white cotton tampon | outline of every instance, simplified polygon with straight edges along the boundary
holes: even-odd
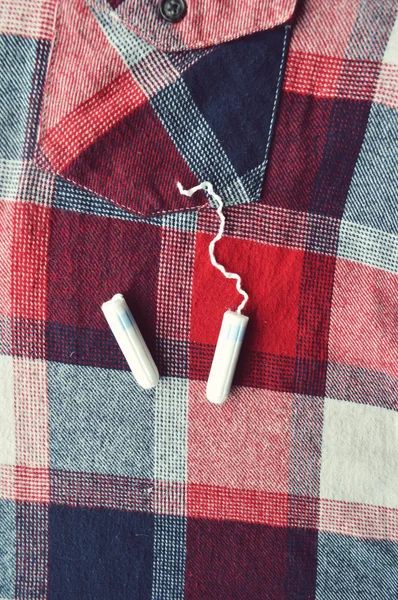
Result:
[[[159,375],[158,370],[139,329],[130,311],[122,294],[116,294],[112,299],[102,304],[102,310],[109,325],[124,356],[137,382],[142,388],[147,389],[155,387],[159,380]]]
[[[206,393],[207,399],[211,402],[217,404],[222,404],[227,398],[229,394],[247,325],[249,318],[246,316],[234,311],[228,310],[224,314],[212,364],[207,384]]]

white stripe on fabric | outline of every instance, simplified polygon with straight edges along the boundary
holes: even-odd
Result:
[[[18,160],[12,160],[0,159],[0,198],[3,200],[15,200],[17,197],[19,182],[22,172],[23,163]]]
[[[372,228],[349,222],[343,220],[340,226],[337,256],[343,258],[395,273],[398,273],[398,236]]]
[[[187,419],[188,385],[185,379],[163,377],[155,389],[155,439],[154,472],[155,480],[160,480],[168,482],[185,482],[187,471]]]
[[[383,58],[383,63],[385,63],[397,65],[398,63],[398,11],[397,16],[386,47]]]
[[[91,7],[92,11],[102,28],[107,38],[117,51],[125,63],[130,69],[136,64],[140,62],[144,57],[153,52],[154,48],[147,42],[125,26],[110,12],[106,13]]]
[[[178,600],[183,597],[185,564],[186,532],[186,519],[182,516],[163,516],[169,512],[164,504],[168,497],[166,489],[168,483],[177,482],[186,482],[187,476],[187,423],[188,401],[188,384],[186,380],[182,379],[163,377],[155,390],[155,437],[154,470],[155,486],[160,482],[165,482],[165,487],[160,483],[157,499],[161,504],[156,506],[156,512],[161,514],[155,516],[154,555],[152,600],[160,600],[164,598],[171,600]],[[177,502],[179,515],[184,512],[185,500],[184,486],[178,486],[181,493]]]
[[[52,174],[37,168],[33,162],[29,161],[12,160],[0,159],[0,202],[9,201],[18,201],[18,203],[31,203],[48,206],[52,203],[55,180],[55,176]]]
[[[11,356],[0,356],[0,464],[5,465],[14,465],[16,457],[15,438],[14,392],[13,359]]]

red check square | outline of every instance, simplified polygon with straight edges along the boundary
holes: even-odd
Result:
[[[251,351],[256,351],[285,356],[295,356],[298,325],[298,313],[300,286],[304,252],[225,236],[216,246],[216,258],[227,270],[241,274],[243,288],[249,293],[249,301],[244,312],[250,317],[246,339],[246,348]],[[197,233],[192,300],[191,329],[191,341],[195,343],[215,345],[217,340],[223,314],[228,309],[237,309],[242,297],[237,293],[234,281],[226,279],[210,262],[208,247],[213,236],[203,233]]]
[[[338,260],[336,265],[335,280],[331,318],[329,356],[330,361],[347,365],[361,367],[387,373],[393,376],[398,376],[398,336],[397,331],[398,313],[396,300],[398,293],[398,280],[397,275],[346,260]]]

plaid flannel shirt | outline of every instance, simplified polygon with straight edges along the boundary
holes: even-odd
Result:
[[[398,598],[398,39],[398,0],[187,0],[187,14],[177,23],[166,22],[159,12],[158,0],[0,0],[0,598],[54,600],[390,600]],[[208,246],[220,223],[204,191],[188,198],[177,193],[178,180],[187,188],[209,180],[225,202],[226,232],[216,248],[217,259],[240,275],[250,297],[247,307],[249,326],[230,398],[221,408],[206,401],[205,388],[223,312],[240,302],[234,285],[209,264]],[[101,304],[119,291],[124,294],[162,375],[157,387],[146,392],[136,384],[101,312]]]

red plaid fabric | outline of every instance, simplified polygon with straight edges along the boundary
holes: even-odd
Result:
[[[398,211],[397,207],[398,137],[398,5],[396,0],[257,1],[186,0],[186,16],[175,25],[162,19],[157,0],[1,0],[0,13],[0,600],[183,600],[391,600],[398,597]],[[178,193],[177,181],[187,188],[209,180],[225,202],[226,229],[215,251],[218,260],[240,275],[250,298],[245,311],[250,319],[230,398],[220,407],[207,402],[205,389],[223,313],[241,302],[234,285],[209,264],[208,246],[220,226],[213,204],[203,191],[189,198]],[[136,383],[102,313],[100,305],[117,293],[123,293],[160,371],[159,385],[143,391]]]

